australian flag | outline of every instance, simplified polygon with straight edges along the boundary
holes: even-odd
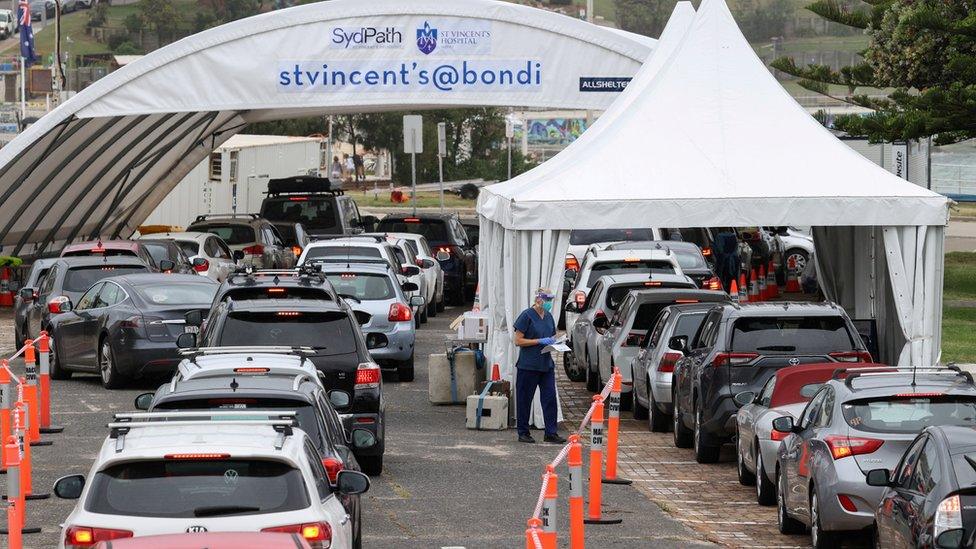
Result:
[[[25,65],[29,67],[37,61],[37,59],[31,21],[31,12],[28,0],[20,0],[18,9],[19,13],[20,41],[20,46],[21,56],[24,60]]]

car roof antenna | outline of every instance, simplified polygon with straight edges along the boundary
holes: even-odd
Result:
[[[230,387],[232,391],[236,393],[236,391],[239,386],[238,382],[236,381],[236,377],[231,380]]]

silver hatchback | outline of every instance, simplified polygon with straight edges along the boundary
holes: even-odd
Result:
[[[788,416],[779,417],[771,423],[774,430],[787,436],[780,446],[776,465],[778,518],[779,527],[782,533],[801,533],[809,527],[814,548],[837,546],[840,532],[873,528],[874,517],[883,489],[866,485],[866,472],[880,468],[893,469],[908,446],[921,430],[934,425],[960,425],[976,427],[976,387],[971,376],[954,368],[921,368],[913,373],[911,369],[886,368],[881,370],[847,371],[845,380],[838,379],[839,372],[819,390],[796,420]]]

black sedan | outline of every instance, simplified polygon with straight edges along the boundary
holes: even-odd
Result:
[[[95,283],[69,310],[51,319],[54,359],[51,366],[51,378],[67,379],[73,371],[99,373],[105,388],[118,388],[131,378],[171,373],[180,360],[175,341],[185,328],[185,314],[192,310],[207,311],[218,287],[217,283],[205,277],[177,274],[143,274],[113,277]]]
[[[877,469],[867,472],[868,485],[886,487],[875,514],[876,524],[877,547],[892,548],[951,548],[972,547],[976,538],[976,444],[976,430],[969,427],[951,426],[928,427],[912,442],[892,474],[886,469]]]

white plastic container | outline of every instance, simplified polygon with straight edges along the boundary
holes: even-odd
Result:
[[[429,401],[433,404],[463,404],[467,396],[477,392],[481,382],[485,380],[485,368],[477,369],[474,352],[460,350],[455,353],[455,390],[452,397],[450,364],[445,354],[431,354],[428,361],[429,381]]]
[[[503,396],[491,395],[486,395],[482,405],[480,426],[477,420],[478,414],[479,395],[468,395],[466,403],[466,426],[468,429],[489,430],[504,430],[508,428],[508,413],[509,399]]]

